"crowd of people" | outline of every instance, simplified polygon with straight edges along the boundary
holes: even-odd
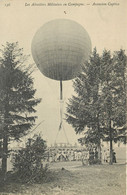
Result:
[[[101,155],[101,160],[99,160],[100,158],[98,154],[98,152],[97,148],[92,149],[88,150],[84,149],[60,149],[62,148],[58,149],[58,148],[56,149],[49,149],[46,156],[45,160],[49,162],[53,162],[70,161],[82,161],[83,164],[89,164],[104,163],[109,163],[110,161],[110,154],[109,149],[103,151]],[[113,162],[116,163],[116,154],[113,149]]]
[[[109,163],[110,161],[110,153],[109,149],[105,150],[103,152],[103,162],[105,163]],[[116,163],[116,154],[114,150],[113,149],[112,155],[113,163]]]
[[[65,149],[61,150],[63,149],[58,149],[56,150],[49,150],[48,156],[47,157],[47,161],[51,162],[64,161],[76,161],[81,160],[82,152],[83,151],[77,150],[79,151],[71,149],[63,150]]]

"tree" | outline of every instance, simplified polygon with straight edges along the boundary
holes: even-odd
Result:
[[[126,127],[126,83],[125,79],[126,65],[126,56],[124,51],[122,50],[115,52],[112,58],[110,52],[105,50],[102,55],[101,65],[102,69],[102,78],[101,78],[103,85],[102,93],[103,101],[103,112],[102,112],[104,127],[106,131],[106,135],[104,140],[110,142],[110,164],[114,163],[113,162],[113,148],[112,143],[113,141],[117,142],[119,139],[119,141],[123,141],[125,144],[125,137],[126,139],[125,133]]]
[[[115,52],[112,57],[110,51],[104,50],[102,56],[98,55],[95,48],[89,60],[82,69],[82,73],[77,77],[73,83],[74,89],[77,95],[72,97],[67,105],[67,110],[66,119],[68,123],[72,125],[77,133],[83,133],[84,137],[79,140],[82,144],[96,144],[100,149],[100,140],[109,141],[110,143],[110,164],[112,164],[112,153],[113,149],[112,146],[112,141],[116,141],[120,140],[125,142],[125,136],[126,112],[126,83],[125,79],[126,65],[126,56],[124,51],[122,50]]]
[[[37,117],[31,114],[36,112],[35,107],[39,102],[40,104],[41,99],[36,99],[34,96],[36,91],[33,87],[33,80],[32,75],[33,69],[30,65],[28,66],[26,65],[28,57],[28,56],[23,55],[23,49],[20,49],[17,42],[15,43],[8,43],[8,41],[4,47],[3,45],[1,51],[0,49],[1,54],[0,61],[0,113],[2,124],[0,131],[0,137],[2,141],[2,171],[4,175],[6,174],[7,170],[7,158],[9,153],[8,149],[8,145],[11,139],[12,140],[18,140],[30,130],[33,126]]]
[[[43,162],[45,158],[46,148],[47,148],[46,143],[46,141],[41,138],[41,136],[34,135],[33,138],[29,139],[28,140],[25,147],[17,151],[16,152],[13,157],[13,164],[15,173],[20,180],[26,182],[37,182],[44,178],[46,172],[48,167],[47,168],[47,163],[45,167],[43,163]]]
[[[100,120],[101,105],[100,88],[100,57],[95,48],[90,58],[89,62],[86,63],[82,68],[82,73],[77,77],[73,83],[74,89],[77,94],[77,96],[73,96],[72,99],[69,100],[69,104],[67,106],[67,111],[66,118],[67,122],[71,124],[75,129],[76,133],[80,133],[82,132],[84,133],[84,137],[78,140],[82,143],[83,145],[83,143],[87,145],[91,144],[95,144],[98,148],[99,154],[99,159],[101,159],[101,140],[103,137]]]

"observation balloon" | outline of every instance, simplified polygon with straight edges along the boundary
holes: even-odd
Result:
[[[40,70],[45,76],[55,80],[61,80],[59,81],[69,80],[75,78],[77,75],[81,70],[81,63],[86,60],[88,60],[91,50],[91,41],[89,36],[87,32],[81,25],[74,21],[66,19],[57,19],[48,22],[41,27],[36,33],[32,41],[32,46],[31,46],[33,58],[36,64]]]
[[[42,73],[43,74],[48,78],[60,81],[60,116],[60,121],[59,130],[62,129],[63,125],[63,107],[62,109],[63,101],[63,96],[62,81],[69,80],[70,80],[76,77],[81,70],[81,63],[89,59],[89,56],[91,52],[91,41],[89,36],[87,32],[84,28],[84,27],[74,21],[66,19],[55,19],[57,20],[53,20],[46,23],[38,30],[33,38],[31,47],[33,58],[36,64]]]

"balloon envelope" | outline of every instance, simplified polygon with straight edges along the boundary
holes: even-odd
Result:
[[[36,33],[32,41],[32,46],[31,46],[33,58],[36,64],[42,73],[47,77],[57,80],[69,80],[75,78],[77,75],[81,70],[81,64],[84,60],[88,60],[91,50],[91,41],[89,36],[85,29],[79,24],[76,22],[71,20],[65,19],[57,19],[49,22],[43,25]]]

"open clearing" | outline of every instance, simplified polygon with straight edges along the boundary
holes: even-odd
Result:
[[[30,185],[27,184],[9,183],[4,186],[0,189],[0,195],[11,194],[9,195],[14,194],[20,195],[21,194],[25,195],[29,194],[32,195],[125,195],[126,193],[126,176],[125,172],[126,170],[125,164],[120,164],[110,165],[106,164],[104,165],[98,165],[84,166],[83,168],[81,162],[60,162],[58,163],[54,163],[50,165],[50,170],[48,174],[48,179],[45,183],[41,184],[34,184]]]

